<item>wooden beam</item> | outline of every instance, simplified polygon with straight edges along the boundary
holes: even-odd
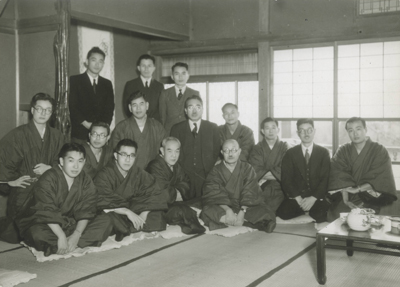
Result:
[[[258,69],[259,91],[259,123],[265,118],[269,116],[273,116],[273,106],[271,90],[271,51],[270,46],[268,42],[259,42],[258,57]]]
[[[260,34],[269,34],[269,4],[270,6],[269,0],[259,0],[259,30]]]
[[[183,34],[175,33],[153,28],[131,23],[126,22],[104,17],[76,11],[71,11],[71,18],[76,20],[100,25],[130,31],[147,35],[159,37],[172,40],[189,40],[189,35]]]
[[[246,81],[257,81],[258,79],[258,74],[256,73],[250,73],[248,74],[234,74],[228,75],[230,74],[224,75],[191,75],[190,78],[189,84],[192,83],[216,82],[215,81],[221,82],[225,82]],[[162,77],[160,81],[165,84],[172,84],[174,83],[171,78],[172,77],[166,76]]]
[[[0,18],[0,33],[9,34],[15,34],[15,32],[17,25],[17,21],[13,19]]]
[[[4,11],[6,6],[8,2],[8,0],[0,0],[0,16],[2,15],[3,11]]]
[[[56,31],[58,28],[59,23],[59,19],[57,15],[51,15],[49,16],[44,16],[32,18],[18,20],[17,25],[18,33],[21,34],[35,33],[39,32],[52,31]]]

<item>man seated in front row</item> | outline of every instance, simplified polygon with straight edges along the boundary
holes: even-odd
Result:
[[[129,96],[129,109],[133,115],[117,124],[112,134],[110,141],[111,147],[115,148],[118,142],[123,139],[130,139],[136,142],[140,151],[140,152],[135,159],[135,165],[143,169],[146,168],[147,164],[158,155],[161,142],[166,137],[166,132],[161,123],[154,119],[147,116],[146,112],[149,108],[149,104],[146,95],[138,90]]]
[[[237,105],[231,103],[227,103],[222,107],[223,117],[225,120],[225,124],[218,127],[220,135],[221,141],[221,145],[228,139],[233,139],[237,141],[242,151],[240,156],[240,160],[247,162],[249,157],[250,152],[255,143],[253,132],[251,129],[244,125],[238,120],[239,116],[239,113]]]
[[[96,215],[97,192],[91,178],[85,172],[81,172],[85,163],[85,149],[78,143],[67,143],[62,148],[59,154],[59,166],[53,168],[44,173],[33,188],[33,197],[29,202],[25,210],[25,217],[17,221],[22,236],[25,243],[39,251],[43,251],[45,256],[57,253],[61,255],[71,252],[77,247],[100,246],[108,237],[112,229],[111,221],[106,214]]]
[[[288,143],[280,141],[278,136],[279,130],[278,122],[269,117],[262,121],[260,126],[264,139],[256,145],[255,145],[250,153],[249,162],[255,170],[259,184],[262,190],[265,203],[269,205],[274,212],[276,211],[284,199],[284,195],[281,186],[281,166],[283,157],[288,148]]]
[[[381,144],[374,142],[366,135],[367,131],[366,123],[364,119],[357,117],[353,117],[346,121],[345,127],[351,141],[341,146],[337,151],[331,161],[331,165],[329,187],[329,191],[342,191],[336,193],[331,196],[332,204],[328,214],[328,221],[332,221],[339,217],[341,212],[348,212],[352,209],[357,207],[372,208],[379,214],[380,207],[391,203],[397,199],[395,184],[392,169],[391,160],[387,151]]]
[[[330,158],[328,150],[312,142],[316,131],[313,120],[304,118],[297,121],[297,133],[301,140],[301,144],[290,148],[283,157],[281,171],[282,169],[281,180],[282,186],[285,196],[284,200],[277,210],[276,215],[285,220],[294,218],[309,212],[309,216],[313,218],[318,223],[325,222],[329,204],[325,199],[327,194],[330,164]]]
[[[114,160],[110,160],[108,164],[99,172],[94,181],[99,193],[98,209],[108,212],[112,219],[117,241],[121,241],[123,237],[135,232],[142,231],[148,232],[166,230],[166,224],[163,213],[167,208],[167,204],[164,196],[158,186],[154,177],[134,164],[138,149],[137,143],[129,139],[122,139],[116,146],[114,152]]]
[[[86,161],[84,167],[84,171],[93,179],[97,174],[107,163],[111,158],[113,153],[113,149],[107,143],[110,136],[110,128],[108,124],[103,122],[94,122],[91,126],[89,130],[89,142],[82,144],[86,151]]]
[[[224,228],[228,225],[233,226],[246,226],[270,233],[274,230],[276,224],[274,212],[264,203],[260,188],[258,184],[255,171],[250,164],[239,160],[241,151],[236,140],[231,139],[224,142],[222,149],[224,160],[213,168],[207,177],[204,187],[202,200],[203,206],[203,210],[200,216],[206,225],[212,230]]]
[[[168,210],[166,213],[166,220],[169,225],[179,225],[181,228],[183,233],[187,234],[204,233],[205,229],[198,220],[196,212],[184,202],[195,197],[195,191],[190,189],[190,183],[189,179],[178,162],[181,145],[179,139],[172,137],[167,137],[162,141],[161,154],[154,160],[150,162],[146,170],[155,177],[158,184],[167,200],[168,206]]]

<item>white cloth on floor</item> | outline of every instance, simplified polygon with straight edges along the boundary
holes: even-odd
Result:
[[[0,268],[0,286],[5,287],[10,287],[15,286],[21,283],[26,283],[32,279],[36,278],[37,276],[36,274],[32,274],[27,272],[16,270],[9,270]]]
[[[314,219],[307,214],[305,214],[288,220],[284,220],[279,217],[276,217],[276,223],[279,224],[304,224],[309,223],[315,221]]]

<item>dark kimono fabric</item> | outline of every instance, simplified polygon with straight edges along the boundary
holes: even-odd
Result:
[[[238,142],[241,149],[240,160],[247,162],[249,158],[249,155],[251,150],[255,144],[254,135],[252,130],[246,126],[241,124],[239,120],[239,123],[237,127],[237,128],[233,134],[231,134],[226,124],[218,127],[221,140],[221,146],[226,140],[230,139],[234,139]]]
[[[173,225],[179,225],[181,228],[183,233],[187,234],[204,233],[205,229],[198,220],[196,212],[189,207],[187,200],[195,197],[195,192],[190,190],[190,184],[188,176],[184,172],[178,162],[173,167],[173,172],[162,157],[158,156],[155,160],[151,161],[147,167],[147,171],[154,176],[159,187],[166,198],[168,205],[168,210],[165,215],[168,224]],[[183,202],[176,202],[177,193],[177,189],[182,196]]]
[[[86,161],[83,169],[93,180],[97,174],[110,160],[113,156],[113,150],[110,145],[106,145],[102,148],[102,152],[100,158],[98,162],[93,152],[88,143],[83,144],[86,152]]]
[[[352,143],[347,143],[340,147],[334,156],[331,161],[331,166],[329,182],[329,190],[335,190],[352,186],[362,185],[367,183],[370,184],[375,191],[382,193],[377,199],[366,192],[361,192],[357,194],[349,194],[349,200],[357,205],[363,203],[365,207],[372,208],[379,212],[380,207],[391,203],[397,199],[396,190],[390,157],[386,149],[381,145],[368,139],[360,154],[357,153],[356,149]],[[331,221],[339,217],[340,212],[347,212],[351,210],[343,202],[341,193],[336,193],[331,198],[332,203],[331,208],[328,214],[328,220]]]
[[[58,224],[63,230],[67,237],[71,235],[76,228],[77,223],[81,220],[89,220],[88,224],[82,234],[78,242],[78,247],[95,246],[100,246],[102,242],[106,240],[111,233],[112,227],[110,219],[104,214],[96,216],[96,208],[97,194],[96,189],[90,177],[83,170],[75,179],[69,191],[68,185],[63,172],[60,167],[55,167],[44,173],[35,186],[33,190],[33,197],[29,199],[24,211],[16,220],[21,235],[26,244],[33,247],[39,251],[44,251],[46,256],[56,253],[58,248],[58,238],[47,224]]]
[[[137,154],[134,165],[144,169],[151,160],[155,159],[159,152],[162,140],[167,136],[166,132],[164,128],[161,123],[156,120],[152,118],[147,118],[143,131],[141,132],[134,117],[132,115],[131,117],[122,121],[118,123],[112,134],[110,141],[111,148],[114,148],[120,140],[125,139],[130,139],[136,141],[138,145],[138,149]]]
[[[235,213],[239,212],[242,206],[248,207],[245,215],[245,219],[252,224],[265,220],[275,220],[275,214],[263,201],[262,193],[257,181],[255,172],[251,165],[244,162],[238,161],[232,174],[222,162],[214,167],[207,177],[203,190],[202,202],[203,206],[203,210],[201,217],[205,224],[212,229],[222,228],[226,226],[219,222],[220,217],[226,213],[218,205],[228,205]]]
[[[139,215],[142,211],[151,211],[148,215],[144,230],[142,231],[154,231],[165,230],[166,226],[162,213],[168,208],[165,196],[162,193],[156,182],[155,178],[147,172],[136,166],[132,166],[126,177],[124,178],[118,168],[116,162],[112,160],[99,172],[95,179],[95,184],[99,194],[99,198],[97,204],[98,209],[102,210],[106,209],[123,208],[127,208]],[[114,228],[115,232],[123,235],[127,235],[135,231],[132,224],[125,215],[120,215],[113,212],[109,213],[113,220]]]
[[[149,163],[146,169],[146,171],[153,175],[156,179],[156,181],[162,192],[166,197],[167,203],[171,204],[175,202],[177,195],[177,190],[179,191],[184,201],[191,199],[195,197],[194,191],[190,190],[190,181],[188,176],[187,176],[178,162],[173,166],[173,172],[163,158],[161,156],[157,156],[154,160]]]
[[[16,128],[3,137],[0,142],[0,181],[6,182],[15,180],[22,176],[27,175],[33,178],[40,178],[32,171],[37,164],[42,163],[47,165],[56,166],[58,162],[58,154],[65,141],[65,139],[61,132],[47,125],[43,139],[41,137],[33,121]],[[7,217],[0,219],[0,239],[12,243],[19,243],[21,240],[14,221],[30,194],[35,183],[32,183],[25,188],[17,187],[11,187],[7,184],[1,184],[1,192],[5,194],[9,194],[7,204]]]

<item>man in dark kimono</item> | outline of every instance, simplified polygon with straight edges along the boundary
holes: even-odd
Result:
[[[104,61],[106,56],[104,52],[98,47],[94,47],[87,53],[87,59],[85,63],[87,69],[85,73],[78,75],[70,76],[70,88],[69,103],[71,122],[71,136],[72,140],[81,143],[86,143],[88,132],[92,123],[96,121],[101,121],[111,125],[114,112],[114,91],[111,81],[99,75],[104,65]]]
[[[160,145],[166,134],[165,130],[161,124],[161,123],[154,119],[147,116],[146,113],[149,107],[146,95],[139,91],[138,91],[130,95],[129,102],[129,110],[132,112],[133,116],[120,122],[113,131],[110,142],[113,149],[121,139],[130,139],[133,141],[137,142],[140,153],[138,153],[135,161],[135,165],[143,169],[144,169],[151,160],[155,159],[159,152]]]
[[[223,228],[229,225],[234,226],[246,226],[270,233],[274,230],[276,224],[274,212],[264,203],[260,188],[257,182],[255,170],[249,164],[239,160],[241,150],[236,140],[229,139],[223,144],[222,151],[225,160],[215,166],[209,174],[205,183],[202,199],[203,210],[200,216],[203,221],[211,230]]]
[[[142,169],[134,165],[138,149],[137,143],[129,139],[123,139],[117,145],[115,149],[114,156],[115,160],[112,160],[99,172],[94,181],[99,194],[98,209],[108,212],[112,219],[117,241],[134,232],[143,231],[148,232],[166,230],[166,223],[164,217],[164,211],[167,210],[167,203],[166,198],[158,186],[154,177]]]
[[[264,138],[262,141],[255,145],[250,153],[249,162],[255,170],[259,184],[262,190],[265,203],[269,205],[274,212],[276,211],[284,199],[284,195],[281,186],[281,166],[283,157],[288,148],[288,144],[279,140],[278,135],[279,131],[278,122],[269,117],[262,121],[260,128]]]
[[[187,234],[204,233],[205,229],[200,223],[197,218],[197,213],[186,204],[187,201],[195,197],[195,193],[190,188],[190,184],[189,179],[177,161],[179,157],[181,144],[180,144],[179,140],[173,137],[168,137],[163,140],[160,150],[162,155],[150,162],[146,170],[156,178],[157,183],[167,200],[168,206],[168,210],[166,213],[166,219],[168,224],[173,225],[179,225],[181,228],[183,233]]]
[[[107,163],[112,157],[113,151],[111,146],[107,145],[108,140],[110,136],[110,128],[108,124],[103,122],[94,122],[91,126],[89,130],[89,142],[82,144],[86,152],[86,161],[84,167],[84,171],[93,179],[97,174]]]
[[[39,251],[43,251],[45,256],[57,253],[61,255],[74,251],[75,247],[100,246],[105,241],[111,232],[112,228],[111,220],[106,214],[96,215],[97,210],[96,206],[97,196],[96,189],[91,179],[85,172],[81,172],[85,163],[85,149],[77,143],[66,143],[61,150],[59,156],[60,165],[49,170],[39,179],[33,190],[33,198],[30,199],[24,214],[17,222],[22,237],[26,244]]]
[[[159,98],[161,93],[164,89],[164,85],[153,78],[152,76],[156,68],[155,65],[155,59],[153,56],[146,54],[140,56],[137,62],[137,69],[141,75],[138,78],[128,81],[125,85],[122,104],[123,104],[123,111],[126,118],[130,117],[131,113],[129,110],[129,96],[136,91],[140,91],[146,94],[147,99],[149,103],[149,108],[147,112],[148,117],[153,118],[160,121],[159,110]]]
[[[242,151],[240,156],[240,160],[247,162],[249,158],[249,154],[255,143],[253,132],[251,129],[244,125],[242,125],[238,119],[239,117],[239,113],[237,105],[231,103],[227,103],[222,107],[223,117],[226,123],[218,127],[220,135],[221,141],[221,145],[228,139],[233,139],[237,141]]]
[[[325,222],[329,205],[326,200],[328,184],[330,164],[330,157],[327,149],[318,145],[313,142],[315,131],[313,120],[304,118],[297,121],[297,133],[301,140],[301,144],[287,150],[282,160],[281,175],[281,183],[285,198],[277,210],[276,215],[285,220],[294,218],[309,212],[309,216],[313,218],[318,223]]]
[[[332,204],[328,214],[328,221],[332,221],[339,217],[341,212],[350,212],[351,209],[359,207],[373,208],[378,214],[381,206],[388,205],[397,199],[391,160],[387,151],[381,144],[372,141],[366,136],[367,130],[365,119],[354,117],[347,120],[345,127],[351,141],[341,146],[337,151],[331,161],[329,188],[332,194],[331,198]]]
[[[166,130],[168,136],[172,127],[176,124],[181,122],[186,121],[185,109],[185,105],[186,101],[190,96],[195,95],[200,96],[199,92],[190,88],[186,84],[190,77],[189,72],[189,68],[187,64],[180,62],[176,62],[172,67],[172,73],[171,77],[175,84],[174,86],[162,91],[159,101],[159,111],[161,122]]]
[[[28,124],[17,127],[6,135],[0,142],[0,173],[1,191],[6,194],[9,194],[7,204],[7,217],[0,220],[0,239],[13,243],[21,242],[17,230],[13,222],[27,198],[34,184],[41,175],[53,166],[57,166],[58,154],[65,141],[64,137],[60,131],[49,126],[48,122],[55,107],[54,99],[48,95],[43,93],[38,93],[31,99],[31,106],[32,120]]]
[[[202,194],[202,188],[206,177],[217,161],[220,151],[220,139],[217,125],[206,120],[202,120],[203,104],[201,97],[196,95],[192,95],[186,100],[185,107],[185,111],[189,119],[189,120],[174,125],[171,131],[171,136],[178,138],[182,145],[182,147],[179,158],[179,161],[181,165],[190,179],[191,186],[191,190],[195,190],[196,198],[200,198]]]

